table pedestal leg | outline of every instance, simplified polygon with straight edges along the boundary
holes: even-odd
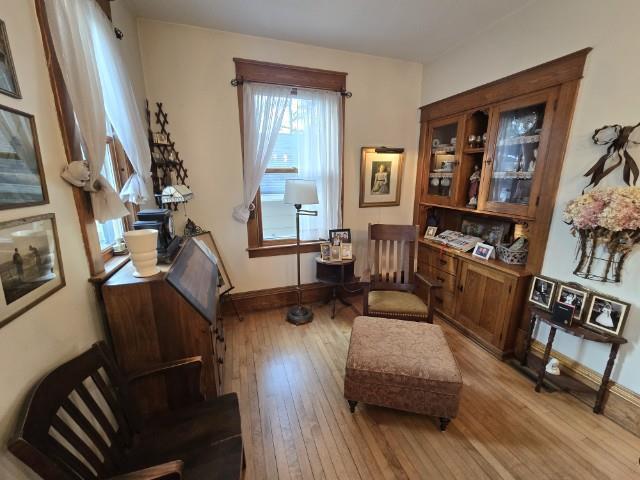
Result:
[[[617,355],[619,347],[618,343],[612,343],[609,358],[604,372],[599,390],[597,395],[595,404],[593,410],[594,413],[599,414],[603,411],[603,403],[605,394],[607,390],[608,384]]]
[[[537,382],[535,388],[535,392],[540,392],[543,383],[546,370],[545,369],[548,362],[553,343],[556,333],[557,329],[555,327],[551,327],[548,338],[547,343],[538,376]]]
[[[527,337],[524,351],[521,363],[522,366],[527,366],[527,361],[528,355],[532,344],[533,338],[533,334],[537,318],[535,314],[532,313]]]

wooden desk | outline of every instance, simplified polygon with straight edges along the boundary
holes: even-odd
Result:
[[[593,342],[611,344],[610,354],[603,374],[601,383],[597,392],[593,409],[594,413],[598,414],[602,413],[604,400],[610,378],[615,362],[620,345],[627,343],[626,339],[622,337],[602,334],[586,328],[579,324],[574,324],[570,326],[561,325],[552,321],[550,312],[541,309],[533,306],[529,306],[531,317],[528,337],[524,356],[521,362],[522,366],[527,366],[528,355],[533,339],[533,334],[536,322],[541,321],[545,323],[551,327],[548,337],[544,354],[541,363],[538,367],[538,373],[535,391],[539,393],[545,379],[546,370],[545,369],[549,359],[556,333],[558,329],[571,335]],[[557,383],[564,383],[566,388],[567,384],[561,380]]]
[[[221,394],[223,374],[225,348],[223,323],[220,316],[210,325],[164,278],[169,265],[160,265],[161,273],[150,277],[138,278],[134,276],[131,261],[101,286],[107,317],[107,325],[117,363],[125,375],[130,375],[158,364],[187,357],[202,356],[201,389],[208,398]],[[167,388],[170,382],[165,382],[163,378],[149,378],[137,385],[133,392],[145,415],[164,410],[171,401],[171,392]]]

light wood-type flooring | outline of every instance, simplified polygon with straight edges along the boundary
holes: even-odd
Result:
[[[311,324],[296,327],[284,321],[285,309],[247,314],[242,323],[231,317],[225,319],[227,342],[225,389],[239,393],[247,464],[245,479],[375,479],[379,478],[444,479],[640,479],[640,439],[602,416],[593,414],[587,406],[565,393],[535,393],[531,381],[494,357],[441,321],[462,372],[464,383],[460,414],[442,434],[433,418],[360,404],[352,416],[343,397],[344,368],[352,322],[358,312],[353,308],[342,308],[333,321],[328,306],[314,305],[315,319]]]

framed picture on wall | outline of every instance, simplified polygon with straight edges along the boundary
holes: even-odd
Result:
[[[65,281],[59,246],[55,215],[51,213],[0,223],[0,281],[2,286],[0,294],[0,328],[60,289],[64,287]]]
[[[49,200],[43,169],[34,116],[2,105],[0,105],[0,170],[4,175],[4,186],[0,191],[0,209],[7,209],[46,204]]]
[[[404,156],[404,148],[372,147],[362,147],[361,153],[360,196],[359,207],[380,207],[400,205],[400,201]]]
[[[4,21],[0,20],[0,93],[16,98],[22,98],[17,78],[5,25]]]

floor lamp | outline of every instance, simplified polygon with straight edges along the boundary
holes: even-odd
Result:
[[[317,216],[317,211],[302,210],[302,205],[311,205],[318,204],[317,190],[315,181],[296,179],[292,180],[287,180],[285,186],[284,203],[294,205],[296,212],[296,244],[297,266],[297,304],[289,309],[287,315],[287,321],[295,325],[301,325],[312,321],[313,317],[313,313],[311,309],[302,305],[300,271],[300,215],[313,216]]]

